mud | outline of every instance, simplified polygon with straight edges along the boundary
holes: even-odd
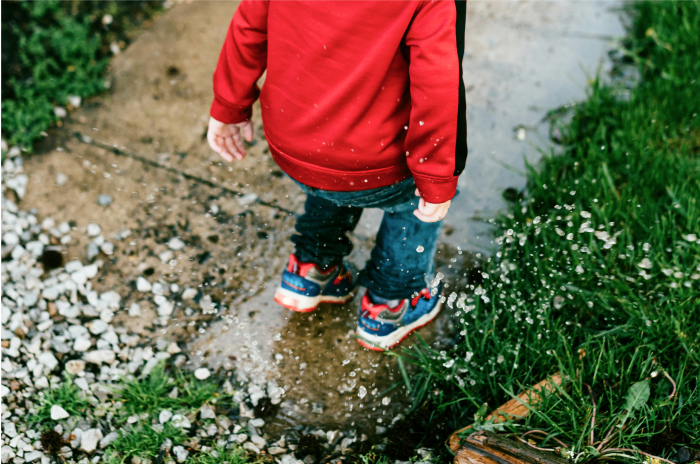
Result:
[[[140,319],[119,312],[116,322],[151,337],[188,342],[191,367],[202,364],[234,372],[240,380],[262,385],[270,379],[287,392],[281,406],[258,402],[258,409],[270,409],[269,434],[286,430],[353,429],[377,441],[408,404],[402,387],[386,391],[401,380],[394,357],[364,350],[352,339],[356,318],[356,304],[323,307],[309,315],[293,314],[274,304],[271,297],[291,246],[287,239],[293,232],[294,216],[303,206],[304,195],[274,164],[264,141],[258,106],[254,112],[256,138],[245,161],[227,166],[209,149],[204,138],[211,99],[211,76],[236,2],[197,2],[176,5],[113,61],[110,73],[111,91],[88,101],[45,141],[43,152],[25,161],[31,184],[21,204],[37,207],[41,213],[84,230],[90,222],[102,224],[104,236],[115,244],[115,254],[106,257],[97,291],[118,290],[125,308],[138,301],[145,312]],[[461,194],[448,217],[439,249],[437,269],[447,275],[452,290],[463,290],[478,257],[457,249],[481,251],[489,246],[485,224],[473,218],[500,209],[503,187],[522,187],[524,180],[502,166],[503,162],[522,169],[522,157],[537,158],[533,145],[544,141],[545,125],[538,123],[545,110],[582,97],[585,81],[578,65],[592,73],[605,49],[606,41],[598,37],[622,33],[611,3],[575,2],[488,2],[473,0],[469,2],[465,71],[468,92],[470,157],[460,182]],[[355,250],[349,259],[361,268],[369,254],[382,212],[367,210],[352,238]],[[177,303],[170,321],[157,316],[152,298],[136,290],[138,276],[161,283]],[[454,333],[449,309],[419,334],[435,347],[449,342]],[[85,259],[87,242],[76,238],[64,248],[64,260]],[[160,257],[172,237],[183,239],[185,246],[163,262]],[[105,208],[96,204],[101,194],[109,194],[115,201]],[[198,291],[192,300],[182,300],[182,292],[189,287]],[[518,124],[527,129],[525,141],[516,138]],[[67,174],[68,184],[57,186],[56,174]],[[357,396],[361,385],[368,391],[364,399]],[[147,164],[125,154],[145,158]]]

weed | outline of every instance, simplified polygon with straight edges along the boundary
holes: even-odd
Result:
[[[69,414],[73,417],[84,417],[91,404],[84,393],[73,383],[72,378],[68,377],[59,387],[51,388],[39,393],[38,403],[35,414],[30,415],[28,419],[30,423],[35,423],[52,426],[56,424],[51,418],[51,409],[53,405],[57,405],[61,407]]]
[[[119,2],[115,1],[91,2],[50,0],[38,2],[7,2],[3,4],[2,27],[2,134],[10,144],[18,144],[31,151],[32,145],[51,125],[61,125],[60,119],[54,112],[54,106],[68,106],[67,97],[73,95],[84,98],[104,90],[106,86],[104,76],[113,47],[123,47],[132,38],[134,26],[143,23],[160,8],[160,1]]]
[[[168,374],[162,363],[157,366],[146,376],[138,379],[126,380],[115,391],[123,403],[121,411],[123,421],[130,415],[147,413],[151,415],[157,414],[161,411],[166,409],[174,411],[181,410],[194,412],[207,402],[217,403],[218,390],[218,383],[214,381],[203,382],[194,378],[193,374],[178,371]],[[220,406],[226,407],[224,403],[230,403],[230,398],[222,398],[218,400]],[[170,395],[175,388],[177,395]]]
[[[105,457],[105,461],[109,464],[123,464],[131,461],[131,457],[138,457],[142,459],[152,459],[158,456],[161,452],[161,447],[166,440],[170,440],[174,444],[178,444],[185,440],[185,435],[182,429],[174,426],[169,423],[162,425],[153,426],[146,423],[141,423],[136,426],[128,426],[120,430],[118,439],[109,444]]]
[[[204,453],[200,453],[196,455],[189,461],[193,464],[242,464],[252,462],[261,462],[261,460],[256,460],[252,461],[245,451],[242,448],[238,447],[231,449],[227,449],[223,447],[217,447],[214,449]]]

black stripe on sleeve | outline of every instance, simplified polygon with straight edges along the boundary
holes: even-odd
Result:
[[[466,98],[465,87],[463,77],[463,68],[462,64],[464,55],[464,50],[467,4],[466,0],[455,0],[456,12],[456,37],[459,66],[459,93],[457,131],[455,151],[455,166],[454,175],[457,176],[461,174],[464,169],[466,163],[468,151],[467,140]]]

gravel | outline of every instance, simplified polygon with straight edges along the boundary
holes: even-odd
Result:
[[[115,396],[115,384],[119,379],[145,376],[162,360],[182,368],[194,368],[192,356],[181,349],[185,345],[146,334],[135,334],[123,321],[140,323],[139,319],[155,310],[159,316],[155,325],[165,326],[178,305],[188,301],[190,314],[195,314],[197,305],[205,314],[215,314],[221,309],[204,290],[146,278],[147,274],[137,277],[133,293],[133,281],[115,282],[112,291],[96,291],[104,281],[97,281],[107,259],[113,263],[121,257],[123,240],[132,233],[127,229],[112,236],[116,245],[104,239],[101,225],[92,222],[85,230],[65,222],[58,224],[50,217],[40,219],[37,210],[22,210],[4,193],[11,189],[20,200],[26,192],[28,178],[22,171],[21,156],[9,156],[3,165],[2,228],[2,348],[0,393],[2,397],[2,463],[39,462],[49,464],[57,461],[41,451],[40,434],[26,424],[26,418],[35,413],[43,391],[61,386],[66,373],[90,404],[86,417],[66,411],[67,403],[51,405],[50,416],[64,441],[58,453],[64,461],[82,464],[102,462],[103,450],[112,446],[124,424],[116,421],[122,404]],[[164,462],[185,462],[193,451],[208,451],[198,441],[205,436],[206,443],[223,443],[230,447],[240,447],[256,455],[266,451],[280,464],[298,464],[302,462],[289,452],[296,448],[283,437],[275,442],[263,430],[266,421],[255,416],[252,406],[267,395],[274,405],[280,403],[285,390],[272,381],[233,389],[232,380],[224,383],[221,392],[239,404],[240,411],[235,420],[227,418],[214,402],[201,407],[197,416],[186,409],[161,410],[151,427],[170,425],[186,429],[188,443],[167,445],[171,455]],[[337,457],[350,451],[355,439],[353,434],[344,437],[340,431],[324,432],[317,429],[316,434],[329,455]],[[167,249],[156,256],[164,263],[186,257],[177,255],[186,245],[178,236],[167,241]],[[87,242],[87,263],[72,258],[68,263],[65,245],[75,239]],[[222,373],[205,367],[194,369],[194,377],[201,381]],[[125,423],[135,426],[146,417],[134,414]],[[72,180],[60,173],[56,177],[56,185],[66,185]],[[238,200],[248,204],[257,201],[257,196],[248,195]],[[174,387],[167,396],[177,398],[178,390]],[[131,464],[149,464],[144,460],[132,460]],[[123,302],[122,295],[139,300]],[[115,318],[119,311],[129,318]]]

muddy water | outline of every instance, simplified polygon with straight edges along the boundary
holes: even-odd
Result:
[[[468,91],[469,157],[465,173],[460,180],[461,196],[455,201],[442,242],[476,252],[490,249],[487,225],[477,217],[487,217],[505,205],[500,195],[505,187],[523,188],[524,178],[505,167],[523,170],[524,160],[537,160],[539,147],[546,147],[548,126],[540,121],[548,109],[583,99],[586,81],[604,61],[609,39],[621,35],[623,31],[617,11],[618,2],[507,2],[470,0],[467,21],[466,50],[464,64],[466,87]],[[290,427],[354,430],[380,440],[386,426],[408,405],[403,388],[397,388],[382,397],[381,393],[402,380],[395,358],[362,349],[352,338],[357,316],[355,304],[322,307],[311,315],[290,313],[271,301],[277,280],[273,277],[263,285],[263,290],[213,326],[191,346],[193,350],[200,353],[209,365],[233,365],[241,379],[260,383],[273,378],[276,385],[285,389],[285,397],[267,432],[280,432]],[[356,250],[350,258],[361,266],[367,258],[382,212],[367,210],[354,236]],[[419,332],[430,344],[446,344],[454,333],[448,308],[435,323]],[[442,271],[451,272],[450,261],[443,256]],[[463,256],[458,256],[460,268],[466,265]],[[361,398],[360,387],[368,393]]]

